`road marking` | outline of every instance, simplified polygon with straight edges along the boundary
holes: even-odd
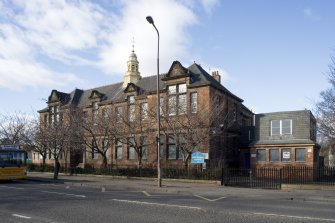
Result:
[[[24,215],[12,214],[12,216],[20,218],[29,219],[31,219],[31,217],[25,216]]]
[[[209,199],[199,195],[193,195],[195,196],[202,199],[212,202],[220,200],[225,198],[227,197],[221,197],[214,199]]]
[[[111,199],[114,201],[128,203],[140,204],[149,205],[161,206],[170,207],[182,208],[189,209],[202,210],[202,208],[198,207],[189,206],[175,205],[165,204],[159,203],[143,202],[137,201],[127,200]]]
[[[144,191],[142,191],[143,194],[149,197],[150,196],[151,196],[148,192]]]
[[[84,195],[70,194],[66,193],[62,193],[49,191],[42,191],[40,192],[54,194],[62,195],[73,196],[77,197],[86,198],[86,196]]]
[[[0,187],[14,189],[23,190],[24,188],[17,187],[7,186],[0,186]]]
[[[300,219],[306,219],[310,220],[323,221],[328,221],[335,222],[335,219],[331,219],[319,218],[310,217],[300,216],[282,215],[278,214],[274,214],[260,213],[253,213],[251,214],[258,215],[270,216],[281,217],[291,218]]]

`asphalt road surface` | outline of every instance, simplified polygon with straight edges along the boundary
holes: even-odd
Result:
[[[326,222],[335,222],[335,202],[329,201],[307,201],[303,199],[292,199],[288,197],[275,195],[271,196],[267,195],[247,196],[239,195],[229,196],[209,196],[199,194],[189,195],[184,194],[156,193],[144,191],[117,190],[100,188],[80,187],[32,181],[14,182],[0,182],[0,223],[50,223],[71,222],[90,223],[119,222],[181,222],[186,223],[207,222],[269,222],[273,223]]]

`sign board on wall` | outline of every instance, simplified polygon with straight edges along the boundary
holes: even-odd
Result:
[[[283,157],[281,158],[286,159],[290,159],[290,152],[288,151],[284,151],[283,153]]]
[[[198,163],[204,163],[205,155],[204,153],[198,152],[193,152],[191,156],[191,163],[198,164],[196,163],[200,164]]]

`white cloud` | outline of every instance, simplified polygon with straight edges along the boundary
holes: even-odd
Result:
[[[49,57],[69,63],[92,63],[81,54],[80,51],[93,49],[97,47],[102,38],[107,27],[111,26],[108,13],[97,5],[84,1],[76,1],[54,0],[50,1],[40,0],[33,0],[29,1],[21,0],[16,0],[17,5],[22,12],[14,18],[26,31],[28,40],[33,44],[40,49]]]
[[[140,72],[144,75],[155,74],[155,67],[157,52],[157,35],[155,29],[146,20],[146,16],[151,15],[160,34],[160,57],[161,71],[166,72],[174,60],[182,60],[188,57],[188,47],[191,43],[186,31],[188,27],[197,24],[196,15],[186,6],[175,1],[163,0],[159,1],[153,0],[140,0],[138,1],[128,1],[124,2],[122,13],[118,18],[116,26],[119,28],[111,33],[108,39],[109,43],[103,48],[100,55],[102,68],[109,73],[117,72],[118,73],[124,73],[126,70],[126,62],[131,51],[131,41],[133,36],[135,39],[135,51],[138,57],[140,64]]]
[[[192,44],[188,31],[189,28],[198,24],[198,13],[200,9],[208,13],[218,4],[219,0],[160,0],[112,1],[104,4],[111,6],[109,11],[93,1],[83,0],[75,0],[71,1],[63,0],[13,0],[0,2],[0,32],[0,86],[6,88],[17,89],[25,87],[55,87],[73,83],[81,80],[70,72],[60,72],[58,66],[71,66],[74,70],[85,66],[98,69],[110,75],[123,74],[126,70],[126,62],[131,51],[132,38],[135,37],[135,50],[140,63],[140,71],[143,76],[152,75],[156,72],[157,39],[156,30],[144,19],[148,15],[152,16],[160,33],[160,58],[161,72],[167,72],[170,66],[174,60],[185,61],[194,61],[190,52]]]
[[[69,83],[73,83],[82,82],[74,74],[68,73],[57,73],[45,67],[41,64],[35,63],[30,63],[9,59],[0,59],[0,87],[8,88],[14,90],[19,90],[25,87],[33,87],[35,88],[43,86],[43,87],[52,88],[63,86]]]

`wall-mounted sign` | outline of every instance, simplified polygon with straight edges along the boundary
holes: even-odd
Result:
[[[195,163],[193,164],[199,163],[197,164],[201,163],[204,163],[205,156],[204,153],[198,152],[193,152],[191,156],[191,163]]]
[[[286,159],[290,159],[290,152],[288,151],[284,151],[282,156],[284,156],[281,158]]]

